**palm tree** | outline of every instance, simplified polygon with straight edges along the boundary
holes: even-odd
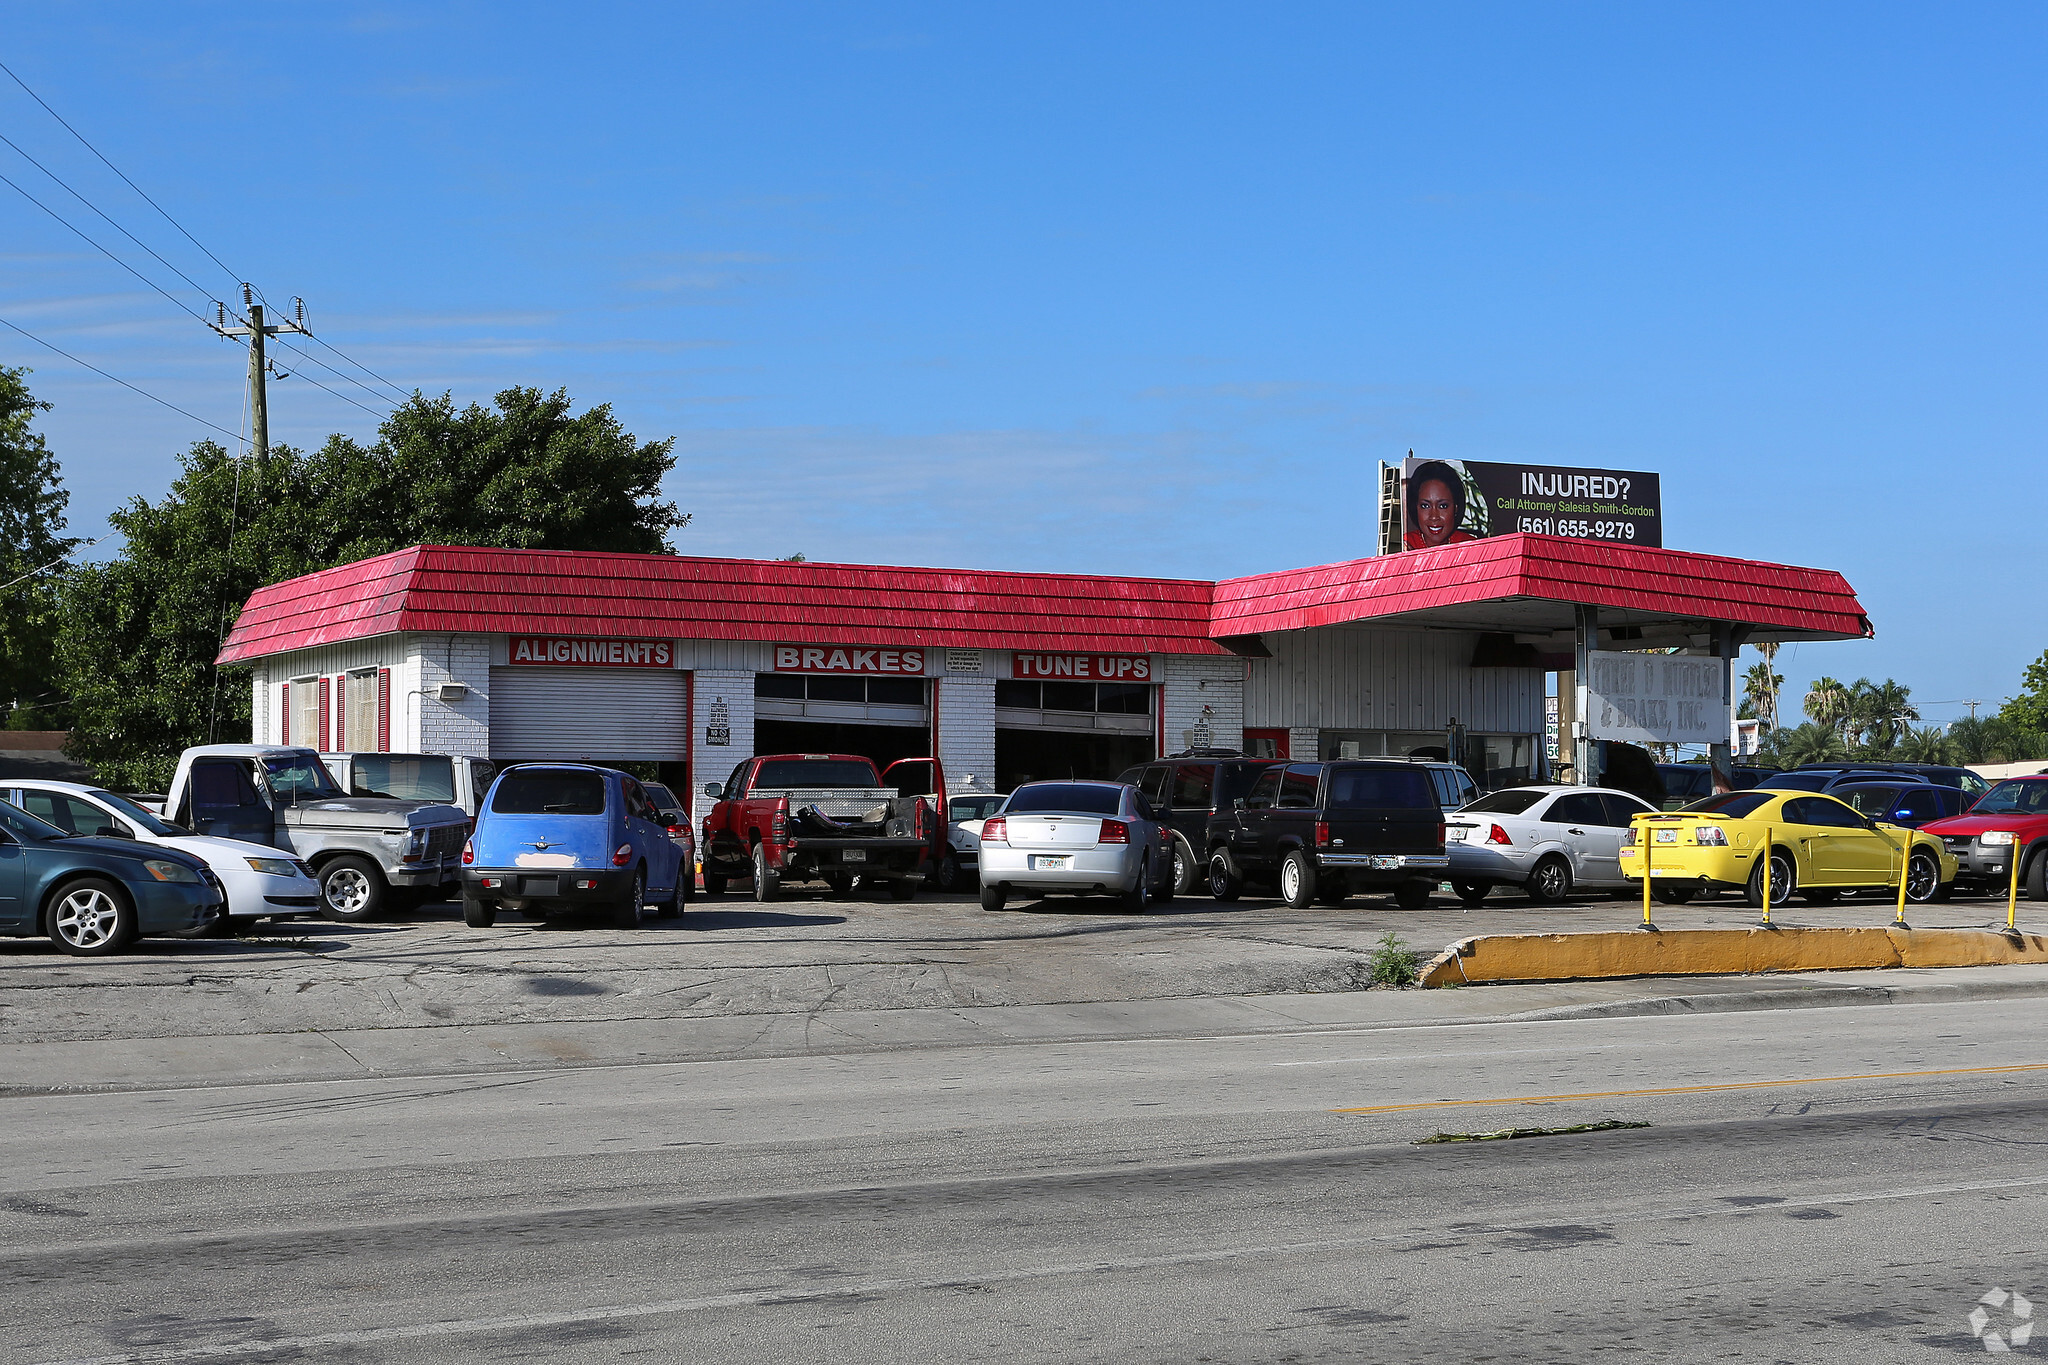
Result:
[[[1894,752],[1901,761],[1928,764],[1948,765],[1956,762],[1956,746],[1939,726],[1928,726],[1917,730],[1908,725],[1903,727],[1903,732]]]
[[[1777,755],[1788,768],[1810,763],[1836,761],[1848,757],[1848,751],[1839,734],[1828,725],[1815,722],[1776,732],[1774,747]]]
[[[1960,719],[1950,724],[1947,736],[1958,759],[1965,764],[2016,762],[2048,757],[2048,738],[2036,732],[2016,727],[1996,716]]]
[[[1785,678],[1774,670],[1771,655],[1775,654],[1777,646],[1772,644],[1759,647],[1766,652],[1766,657],[1749,668],[1744,675],[1744,700],[1748,703],[1752,716],[1759,720],[1761,729],[1767,733],[1777,728],[1777,714],[1778,698]]]
[[[1889,677],[1881,683],[1873,684],[1867,679],[1859,679],[1851,688],[1852,703],[1849,730],[1860,738],[1865,747],[1878,752],[1890,751],[1897,743],[1902,729],[1907,721],[1920,719],[1918,711],[1910,702],[1910,688]]]
[[[1804,698],[1803,709],[1812,721],[1835,732],[1839,740],[1842,736],[1852,705],[1851,687],[1831,677],[1823,677],[1812,682]]]

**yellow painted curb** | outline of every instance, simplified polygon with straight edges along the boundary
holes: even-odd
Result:
[[[1421,986],[1668,975],[1717,975],[1907,967],[1940,967],[2048,963],[2048,936],[1981,929],[1756,927],[1736,929],[1602,931],[1586,933],[1478,936],[1456,942],[1422,968]]]

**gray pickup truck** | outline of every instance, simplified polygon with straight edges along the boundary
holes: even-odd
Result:
[[[460,854],[471,828],[467,814],[449,803],[350,795],[341,789],[315,750],[285,746],[209,745],[185,750],[160,811],[165,819],[199,833],[241,839],[289,850],[312,867],[320,884],[321,911],[329,920],[365,921],[387,910],[406,910],[437,896],[459,896]]]

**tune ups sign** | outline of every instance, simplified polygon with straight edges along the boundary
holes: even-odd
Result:
[[[1045,654],[1017,652],[1013,656],[1013,677],[1017,679],[1045,679],[1144,682],[1152,681],[1148,655]]]

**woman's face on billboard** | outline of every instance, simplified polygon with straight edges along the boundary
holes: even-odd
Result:
[[[1430,479],[1416,486],[1414,493],[1416,522],[1423,541],[1430,545],[1446,544],[1456,529],[1457,513],[1452,489],[1442,480]]]

